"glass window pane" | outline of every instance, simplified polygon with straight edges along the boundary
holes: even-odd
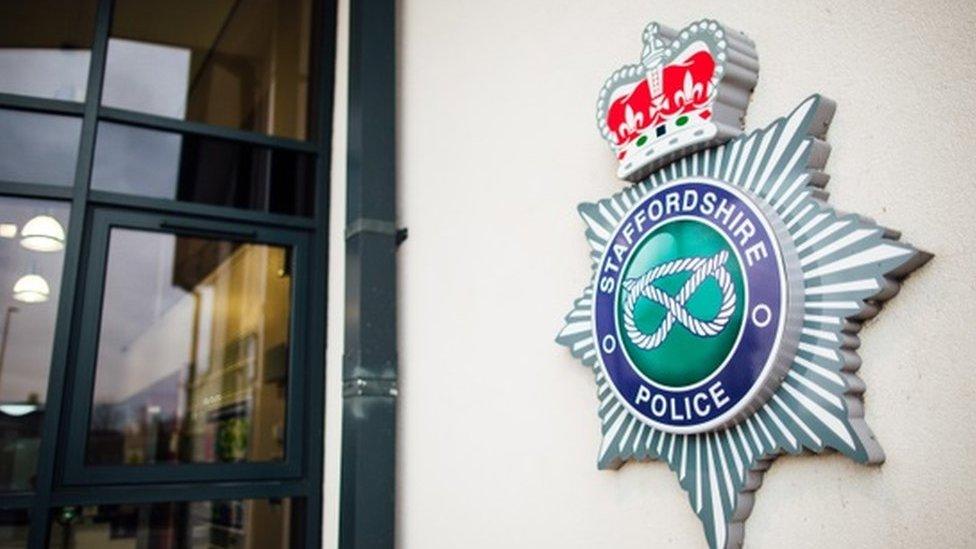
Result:
[[[58,299],[63,262],[64,231],[68,223],[68,206],[57,202],[17,199],[0,197],[0,491],[24,491],[34,489],[35,466],[40,439],[54,335]]]
[[[108,505],[63,508],[53,513],[50,536],[49,547],[61,549],[135,549],[139,548],[172,549],[252,548],[273,549],[299,546],[302,505],[302,500],[282,499],[261,499]],[[293,523],[297,526],[293,535],[291,527]]]
[[[73,117],[0,109],[0,180],[11,182],[47,184],[63,186],[73,185],[81,128],[81,119]]]
[[[143,0],[118,0],[115,6],[108,52],[102,104],[108,106],[298,139],[312,138],[308,130],[312,0],[243,0],[147,2]]]
[[[87,462],[97,465],[263,461],[283,460],[291,298],[291,255],[284,247],[116,228],[111,230],[97,358],[93,405],[87,450]]]
[[[285,214],[312,216],[314,204],[314,158],[309,154],[257,146],[226,140],[147,129],[112,123],[99,123],[92,179],[92,189]]]
[[[29,527],[29,512],[25,509],[0,509],[0,549],[22,549],[27,547],[27,543]]]
[[[97,0],[4,0],[0,5],[0,92],[80,102],[85,98]]]

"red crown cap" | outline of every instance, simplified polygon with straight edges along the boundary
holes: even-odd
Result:
[[[597,106],[598,125],[602,134],[610,143],[620,162],[618,176],[636,182],[661,165],[699,149],[721,143],[741,133],[749,97],[758,77],[758,61],[752,40],[713,21],[701,20],[677,32],[652,22],[644,31],[641,64],[624,66],[609,78],[601,91]]]

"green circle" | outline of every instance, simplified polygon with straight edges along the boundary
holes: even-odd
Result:
[[[637,139],[636,144],[638,147],[644,145],[648,139],[646,135],[642,135]]]
[[[682,126],[688,122],[688,117],[686,116],[680,116],[676,121],[676,125],[680,127],[681,126]]]
[[[627,290],[622,287],[618,295],[617,318],[624,350],[633,366],[648,379],[663,386],[682,387],[702,381],[718,369],[733,350],[742,322],[745,285],[741,266],[733,248],[723,236],[709,225],[694,220],[680,220],[665,224],[649,233],[636,247],[624,269],[622,281],[639,278],[656,266],[676,260],[699,257],[712,257],[725,250],[728,255],[725,266],[734,287],[735,309],[728,322],[718,334],[711,336],[696,335],[676,321],[659,346],[649,350],[642,349],[632,342],[624,327],[624,303],[627,298]],[[706,322],[714,319],[720,310],[723,299],[722,289],[716,277],[706,277],[683,305],[691,315]],[[641,296],[634,305],[634,319],[639,331],[648,334],[654,333],[669,313],[663,305]],[[685,270],[656,279],[652,285],[675,298],[693,274]]]

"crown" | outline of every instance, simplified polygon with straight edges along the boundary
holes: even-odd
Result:
[[[643,34],[642,63],[621,67],[603,84],[597,104],[597,121],[601,134],[611,145],[619,161],[618,177],[632,181],[638,181],[660,166],[697,150],[724,142],[742,132],[743,120],[750,96],[758,78],[758,58],[752,41],[743,34],[710,20],[700,20],[679,31],[654,23],[647,26]]]

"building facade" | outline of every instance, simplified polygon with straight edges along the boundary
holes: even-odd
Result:
[[[836,101],[837,109],[827,135],[830,204],[902,231],[902,238],[936,256],[907,279],[898,296],[860,332],[865,416],[887,455],[882,466],[860,466],[837,454],[779,458],[766,473],[745,528],[745,547],[964,547],[972,545],[973,427],[971,318],[976,302],[970,273],[976,264],[967,242],[976,188],[966,173],[966,148],[976,137],[967,120],[976,107],[972,42],[966,29],[976,15],[969,3],[624,2],[404,2],[400,8],[398,109],[400,220],[411,232],[400,252],[400,371],[397,520],[399,546],[411,548],[487,547],[705,547],[702,527],[673,473],[663,462],[629,463],[617,471],[597,471],[600,436],[593,373],[552,341],[591,272],[577,204],[604,198],[628,185],[615,177],[617,162],[595,126],[595,103],[603,82],[618,66],[639,61],[641,31],[653,20],[677,29],[707,17],[746,33],[755,43],[761,69],[744,124],[747,131],[764,127],[816,92]],[[955,105],[957,114],[938,128],[919,122],[934,104]]]
[[[8,2],[0,13],[0,547],[385,547],[426,548],[706,546],[701,524],[666,464],[647,461],[599,471],[600,428],[592,373],[554,342],[568,304],[591,277],[588,246],[576,207],[632,185],[616,178],[617,162],[593,123],[595,99],[608,74],[638,54],[636,39],[651,20],[678,28],[707,16],[742,31],[755,42],[761,67],[745,120],[746,131],[764,127],[816,92],[836,101],[826,170],[831,204],[892,227],[935,258],[904,281],[899,296],[860,331],[865,418],[885,451],[884,464],[863,466],[836,454],[781,457],[766,473],[744,532],[746,547],[966,547],[974,544],[976,375],[972,368],[976,257],[966,241],[976,194],[967,166],[976,131],[967,119],[976,112],[976,9],[968,2],[662,3],[641,2],[294,0],[184,1],[74,0],[67,2]]]

